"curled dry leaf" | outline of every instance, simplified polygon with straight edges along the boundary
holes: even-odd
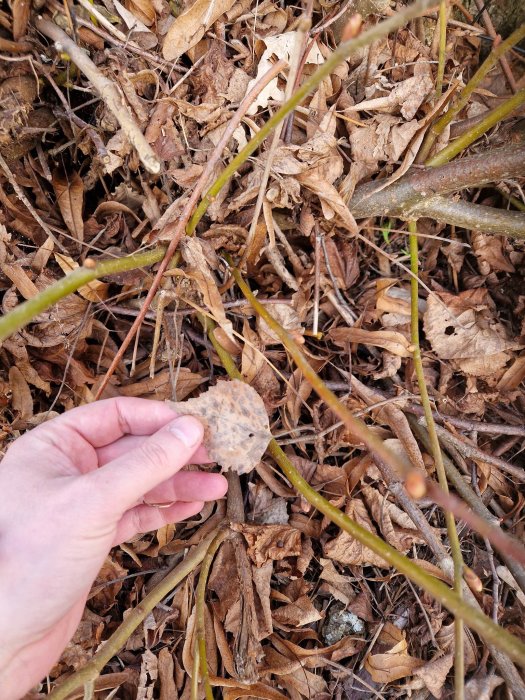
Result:
[[[288,525],[265,525],[233,524],[232,529],[242,532],[248,544],[248,554],[254,563],[259,567],[263,565],[270,560],[282,560],[289,557],[300,556],[302,550],[301,543],[301,531]]]
[[[390,623],[386,623],[378,639],[378,645],[387,647],[386,653],[369,654],[366,659],[365,666],[373,681],[379,683],[389,683],[413,674],[418,669],[424,665],[423,661],[408,654],[407,649],[407,643],[403,632]]]
[[[354,343],[359,343],[382,348],[395,355],[401,357],[411,357],[413,350],[409,340],[402,333],[395,331],[372,331],[361,328],[353,327],[340,327],[331,329],[329,333],[330,339],[338,345],[345,347],[349,344]]]
[[[180,415],[192,415],[200,419],[205,427],[204,443],[211,459],[221,465],[224,472],[231,469],[241,474],[250,472],[259,462],[271,438],[268,417],[262,399],[252,387],[238,380],[220,381],[199,397],[183,402],[169,402],[173,409]]]
[[[169,61],[175,61],[200,41],[204,34],[219,17],[230,9],[235,4],[235,0],[197,0],[173,22],[165,38],[163,45],[163,57]]]
[[[506,351],[520,347],[517,343],[509,339],[506,329],[496,318],[496,307],[486,289],[479,288],[462,292],[458,294],[441,293],[438,298],[434,295],[429,296],[426,311],[424,315],[424,325],[426,336],[438,358],[456,360],[460,368],[468,374],[476,376],[493,375],[496,365],[501,368],[511,357]]]

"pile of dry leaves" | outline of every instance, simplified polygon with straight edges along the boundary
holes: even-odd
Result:
[[[266,444],[271,433],[303,477],[330,502],[448,584],[438,554],[449,551],[444,516],[429,500],[418,502],[428,529],[416,525],[367,451],[317,397],[277,336],[246,302],[231,279],[226,256],[232,256],[266,308],[295,339],[324,382],[394,450],[434,476],[434,464],[416,421],[422,413],[413,360],[408,241],[405,221],[390,215],[354,218],[347,204],[364,183],[393,184],[412,166],[429,127],[492,49],[494,30],[457,2],[449,3],[443,98],[435,95],[440,30],[435,7],[400,30],[350,54],[285,121],[278,141],[269,136],[213,199],[193,238],[182,239],[178,264],[167,271],[139,330],[102,393],[180,402],[218,384],[206,417],[240,438],[223,459],[243,475],[224,503],[210,505],[194,520],[146,534],[112,551],[94,585],[81,625],[51,675],[53,683],[83,666],[126,616],[184,555],[227,517],[231,530],[213,561],[207,586],[205,625],[208,663],[213,687],[225,697],[293,698],[448,697],[453,687],[454,619],[445,609],[320,514],[290,486],[268,454],[259,459],[245,438]],[[170,239],[170,231],[242,100],[279,59],[286,65],[253,99],[210,175],[209,185],[298,86],[329,58],[345,38],[360,31],[358,11],[366,29],[400,8],[387,0],[304,0],[294,3],[271,0],[79,0],[75,2],[13,0],[0,11],[0,280],[3,314],[87,261],[119,257]],[[424,370],[444,450],[495,518],[522,540],[525,346],[524,244],[515,239],[420,217],[418,222],[421,332]],[[53,415],[94,399],[152,284],[154,269],[136,269],[91,282],[38,316],[0,345],[1,435],[4,444]],[[196,571],[153,610],[95,683],[96,698],[189,699],[194,660]],[[465,562],[483,583],[476,602],[505,628],[522,638],[525,592],[488,543],[460,523],[458,529]],[[525,85],[523,52],[517,48],[494,66],[438,141],[437,151]],[[465,644],[466,698],[525,697],[525,686],[504,689],[508,679],[479,638],[467,631]],[[215,320],[218,339],[264,404],[253,432],[241,422],[254,406],[222,392],[223,365],[202,327],[203,314]],[[502,176],[448,197],[453,201],[524,211],[523,178]],[[121,99],[118,109],[40,25],[39,12],[72,39]],[[523,149],[519,119],[510,118],[468,149],[467,158],[513,140]],[[141,134],[139,143],[117,114],[120,108]]]

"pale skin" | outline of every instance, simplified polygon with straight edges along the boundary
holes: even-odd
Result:
[[[222,475],[209,472],[180,470],[187,464],[202,464],[209,461],[202,445],[203,429],[200,422],[190,416],[178,417],[165,403],[135,398],[120,397],[76,408],[27,432],[10,446],[0,466],[0,700],[17,700],[46,676],[73,635],[80,620],[90,588],[110,549],[136,535],[196,515],[207,501],[223,498],[228,483]],[[164,509],[143,503],[175,503]]]

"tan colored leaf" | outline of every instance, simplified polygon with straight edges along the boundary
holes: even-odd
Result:
[[[27,271],[18,263],[10,262],[12,263],[2,263],[0,266],[3,274],[10,279],[18,291],[26,300],[35,296],[40,292],[29,276]]]
[[[178,696],[174,678],[174,665],[172,653],[166,646],[160,650],[158,657],[158,671],[160,686],[160,700],[175,700]]]
[[[378,639],[378,647],[387,649],[386,653],[369,654],[366,659],[365,666],[373,681],[377,683],[388,683],[413,674],[415,670],[423,666],[425,662],[409,655],[407,651],[407,643],[403,632],[390,623],[386,623]]]
[[[294,628],[303,626],[322,619],[323,615],[317,610],[308,596],[305,594],[292,603],[283,606],[273,611],[272,616],[275,624],[279,624],[280,627],[289,627]]]
[[[347,533],[342,531],[335,538],[324,545],[323,552],[325,557],[346,565],[370,565],[382,568],[388,567],[388,564],[371,550],[363,545]],[[365,506],[362,500],[356,498],[350,500],[346,508],[346,514],[360,525],[373,534],[377,534],[368,514]]]
[[[266,48],[258,62],[257,75],[250,82],[247,87],[247,93],[253,87],[262,76],[266,74],[273,64],[276,57],[290,62],[294,50],[298,32],[292,31],[263,38]],[[284,99],[284,91],[280,86],[277,76],[264,87],[248,110],[248,114],[255,115],[259,109],[268,107],[269,100],[280,102]],[[305,60],[306,64],[320,65],[324,60],[317,43],[313,42]]]
[[[136,700],[152,700],[153,698],[154,687],[158,676],[158,661],[156,656],[147,648],[142,655],[141,666],[137,691]]]
[[[394,355],[401,357],[411,357],[413,352],[410,341],[401,333],[397,331],[372,331],[361,328],[353,327],[338,327],[330,330],[329,335],[330,339],[337,344],[344,347],[351,343],[359,343],[383,348]]]
[[[479,677],[472,678],[465,684],[465,700],[492,700],[494,690],[503,683],[503,679],[497,675],[492,674]]]
[[[297,176],[299,182],[313,192],[319,197],[325,218],[331,221],[336,215],[351,234],[355,234],[359,231],[357,225],[353,216],[336,188],[328,182],[320,179],[315,172],[305,172]]]
[[[79,174],[75,171],[70,173],[66,173],[60,170],[55,170],[52,176],[52,182],[56,197],[58,206],[63,219],[70,233],[76,241],[82,242],[84,238],[83,205],[84,201],[84,184]]]
[[[232,469],[241,474],[251,471],[259,462],[271,438],[268,417],[263,401],[253,388],[237,379],[230,381],[221,381],[197,398],[182,402],[170,402],[176,413],[196,416],[202,421],[205,427],[204,443],[211,459],[221,465],[224,471]]]
[[[29,420],[33,415],[33,400],[30,388],[26,380],[20,370],[15,366],[9,367],[9,385],[12,393],[11,402],[12,409],[16,412],[21,420]]]
[[[302,337],[304,330],[297,312],[292,305],[285,303],[279,303],[277,304],[272,304],[269,310],[274,319],[299,342],[303,342]],[[282,344],[282,342],[261,317],[257,317],[257,327],[262,342],[266,345]]]
[[[220,16],[232,8],[236,0],[196,0],[186,11],[179,15],[170,27],[164,41],[162,51],[164,58],[169,61],[176,60],[199,42],[205,33]]]
[[[126,4],[128,9],[147,27],[151,26],[155,21],[156,15],[154,7],[151,0],[127,0]]]
[[[504,237],[484,234],[478,231],[472,231],[471,238],[473,251],[477,259],[479,270],[482,275],[488,275],[493,271],[514,272],[515,269],[511,262],[507,259],[504,253]]]
[[[300,531],[288,525],[253,525],[245,523],[241,524],[233,524],[231,528],[242,533],[248,544],[248,555],[257,566],[261,566],[270,560],[282,560],[289,557],[299,556],[302,552]]]
[[[97,302],[103,301],[107,299],[110,285],[100,280],[94,280],[81,287],[77,290],[80,295],[88,301]],[[64,273],[68,274],[80,266],[69,256],[59,253],[55,253],[55,258]]]
[[[429,296],[424,317],[425,334],[433,349],[440,359],[475,360],[465,365],[465,371],[480,376],[494,371],[494,361],[499,353],[519,347],[515,342],[509,339],[505,327],[496,319],[495,306],[486,289],[479,288],[462,292],[458,294],[440,293],[438,299],[433,295]],[[489,356],[493,362],[485,361]]]
[[[422,679],[425,685],[435,698],[439,699],[442,695],[442,690],[448,674],[454,662],[454,655],[450,653],[425,663],[421,668],[415,670],[414,675]]]
[[[214,278],[213,273],[204,253],[201,241],[195,237],[185,237],[181,242],[180,246],[183,258],[186,263],[191,278],[194,279],[203,298],[204,303],[214,319],[227,335],[230,341],[234,346],[238,346],[233,334],[233,328],[231,322],[227,319],[221,296]]]
[[[396,505],[380,494],[378,490],[365,485],[362,488],[362,492],[367,504],[369,510],[372,516],[378,525],[386,541],[398,550],[404,553],[408,552],[414,544],[425,544],[425,539],[419,535],[419,531],[407,514]]]

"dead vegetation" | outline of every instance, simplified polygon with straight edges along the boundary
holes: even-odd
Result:
[[[230,471],[228,501],[208,507],[196,520],[149,533],[112,551],[91,592],[83,621],[50,678],[32,697],[84,696],[128,698],[284,698],[451,697],[480,698],[525,698],[525,684],[518,666],[525,600],[525,570],[522,560],[523,440],[525,208],[523,103],[525,99],[523,25],[501,44],[485,14],[474,16],[458,2],[422,7],[407,24],[387,0],[278,2],[242,0],[49,2],[43,7],[14,0],[0,15],[0,231],[2,438],[4,443],[56,413],[103,396],[125,395],[187,403],[188,412],[204,410],[209,433],[227,438],[218,446],[217,461]],[[480,611],[500,625],[501,639],[480,622]],[[239,386],[240,378],[262,399],[259,410]],[[456,597],[440,598],[439,586],[452,587]],[[279,124],[279,108],[296,100]],[[505,646],[503,629],[518,638]]]

